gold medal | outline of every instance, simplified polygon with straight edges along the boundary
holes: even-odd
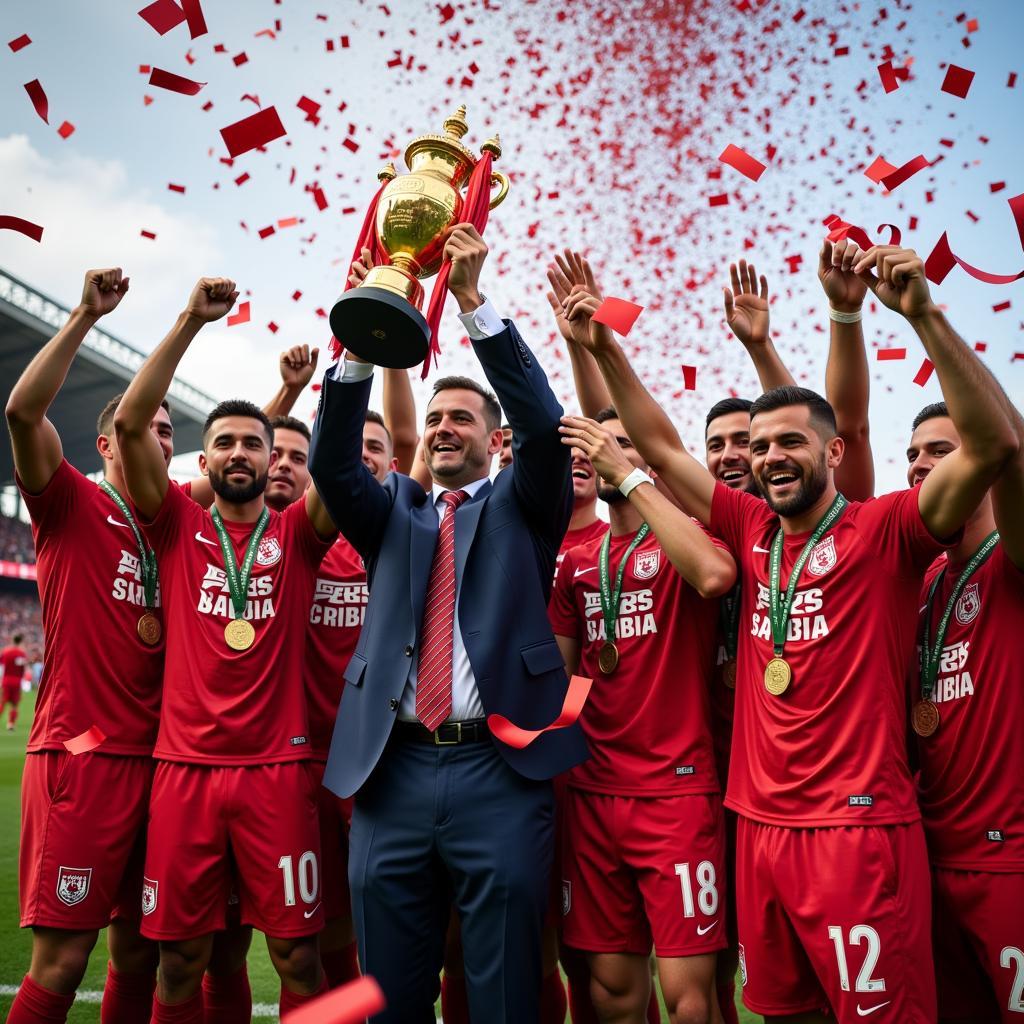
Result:
[[[613,642],[606,641],[602,646],[599,652],[598,663],[598,667],[603,674],[608,675],[614,672],[618,665],[619,661],[619,653],[616,646]]]
[[[913,707],[911,719],[913,729],[920,737],[925,738],[935,733],[939,725],[940,719],[939,711],[936,704],[931,699],[918,701]]]
[[[730,658],[722,665],[722,678],[725,686],[730,689],[735,689],[737,665],[735,658]]]
[[[224,633],[227,644],[232,650],[243,651],[251,647],[255,639],[255,631],[251,623],[244,619],[237,618],[230,621],[225,628]]]
[[[783,659],[779,657],[774,657],[765,665],[764,683],[768,692],[775,696],[779,696],[787,690],[792,678],[792,671],[790,665]]]
[[[148,611],[139,618],[137,625],[137,632],[142,642],[149,646],[154,646],[158,644],[161,638],[162,633],[162,629],[160,621],[156,615]]]

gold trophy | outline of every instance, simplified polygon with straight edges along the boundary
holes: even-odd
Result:
[[[330,312],[332,334],[359,358],[385,367],[406,368],[425,361],[432,333],[421,311],[425,292],[419,280],[435,275],[441,267],[443,249],[450,227],[463,219],[464,189],[479,160],[461,140],[468,130],[464,104],[444,122],[444,134],[424,134],[411,141],[404,154],[410,173],[398,175],[390,163],[378,173],[378,180],[388,183],[379,196],[374,227],[379,245],[391,262],[373,267],[359,285],[343,293]],[[500,186],[488,207],[492,209],[501,203],[508,193],[509,182],[506,176],[494,171],[488,184]],[[483,144],[480,151],[498,159],[502,152],[497,134]]]

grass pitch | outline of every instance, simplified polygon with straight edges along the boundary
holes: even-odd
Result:
[[[13,999],[14,987],[20,983],[29,963],[31,940],[30,932],[18,928],[18,843],[20,812],[20,786],[27,738],[36,696],[32,693],[23,695],[19,719],[13,734],[6,731],[6,714],[0,724],[0,1019],[5,1018]],[[253,1017],[256,1023],[276,1021],[279,983],[260,935],[255,935],[249,959],[248,968],[256,1011],[264,1010],[264,1015]],[[98,994],[102,989],[106,970],[105,935],[101,934],[93,955],[77,1000],[68,1017],[70,1024],[98,1024],[100,1018]],[[752,1024],[759,1019],[741,1007],[739,1013],[742,1024]]]

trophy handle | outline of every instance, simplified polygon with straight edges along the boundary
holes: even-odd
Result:
[[[498,184],[500,188],[496,196],[490,202],[489,209],[493,210],[505,199],[508,193],[510,185],[508,177],[500,172],[492,172],[491,179],[491,185]]]

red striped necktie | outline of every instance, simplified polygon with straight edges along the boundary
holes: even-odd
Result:
[[[446,491],[440,498],[448,507],[441,521],[426,596],[417,679],[415,709],[416,717],[432,732],[450,715],[452,709],[453,635],[456,591],[454,530],[456,509],[470,496],[465,490]]]

